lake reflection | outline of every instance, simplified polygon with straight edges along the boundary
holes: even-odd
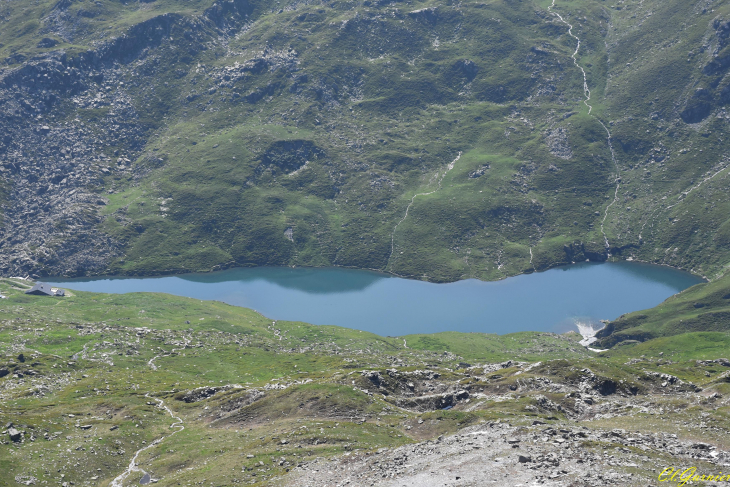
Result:
[[[264,280],[283,288],[296,290],[313,294],[326,294],[361,291],[380,280],[394,278],[389,275],[366,271],[362,271],[334,268],[295,268],[273,267],[258,267],[256,268],[240,268],[206,274],[191,274],[178,276],[184,280],[199,283],[214,283],[234,281],[241,283],[249,283],[259,280]]]

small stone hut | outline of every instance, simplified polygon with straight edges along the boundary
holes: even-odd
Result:
[[[38,282],[30,289],[25,291],[25,294],[39,295],[54,296],[65,296],[65,291],[62,289],[54,288],[47,284],[42,282]]]

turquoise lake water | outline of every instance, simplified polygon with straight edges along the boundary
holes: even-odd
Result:
[[[655,306],[670,296],[703,281],[698,277],[666,267],[627,262],[614,263],[582,263],[493,282],[484,282],[472,279],[446,284],[438,284],[399,278],[375,272],[334,268],[238,268],[214,273],[145,278],[110,278],[65,280],[55,279],[48,282],[67,289],[108,293],[161,292],[207,300],[216,300],[253,309],[272,319],[302,321],[320,325],[335,325],[368,331],[387,336],[448,331],[477,332],[504,334],[520,331],[564,332],[576,328],[577,323],[600,325],[599,320],[616,318],[622,314]]]

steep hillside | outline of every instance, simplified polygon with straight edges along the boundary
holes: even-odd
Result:
[[[727,151],[725,105],[728,101],[728,2],[645,1],[610,4],[600,1],[387,2],[158,1],[138,2],[63,0],[59,2],[4,2],[0,7],[0,115],[4,205],[1,267],[6,275],[184,272],[240,265],[340,265],[386,270],[400,275],[446,281],[473,276],[489,280],[584,259],[630,258],[670,264],[712,277],[728,263]]]

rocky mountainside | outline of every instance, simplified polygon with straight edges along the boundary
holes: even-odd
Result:
[[[5,275],[157,274],[247,265],[339,265],[385,270],[401,275],[441,281],[472,277],[493,279],[579,260],[631,259],[673,265],[710,277],[723,273],[730,247],[726,105],[730,99],[730,5],[724,1],[616,1],[614,6],[599,0],[446,3],[433,1],[353,2],[194,1],[40,0],[35,3],[4,1],[0,5],[0,156],[3,211],[0,268]]]

